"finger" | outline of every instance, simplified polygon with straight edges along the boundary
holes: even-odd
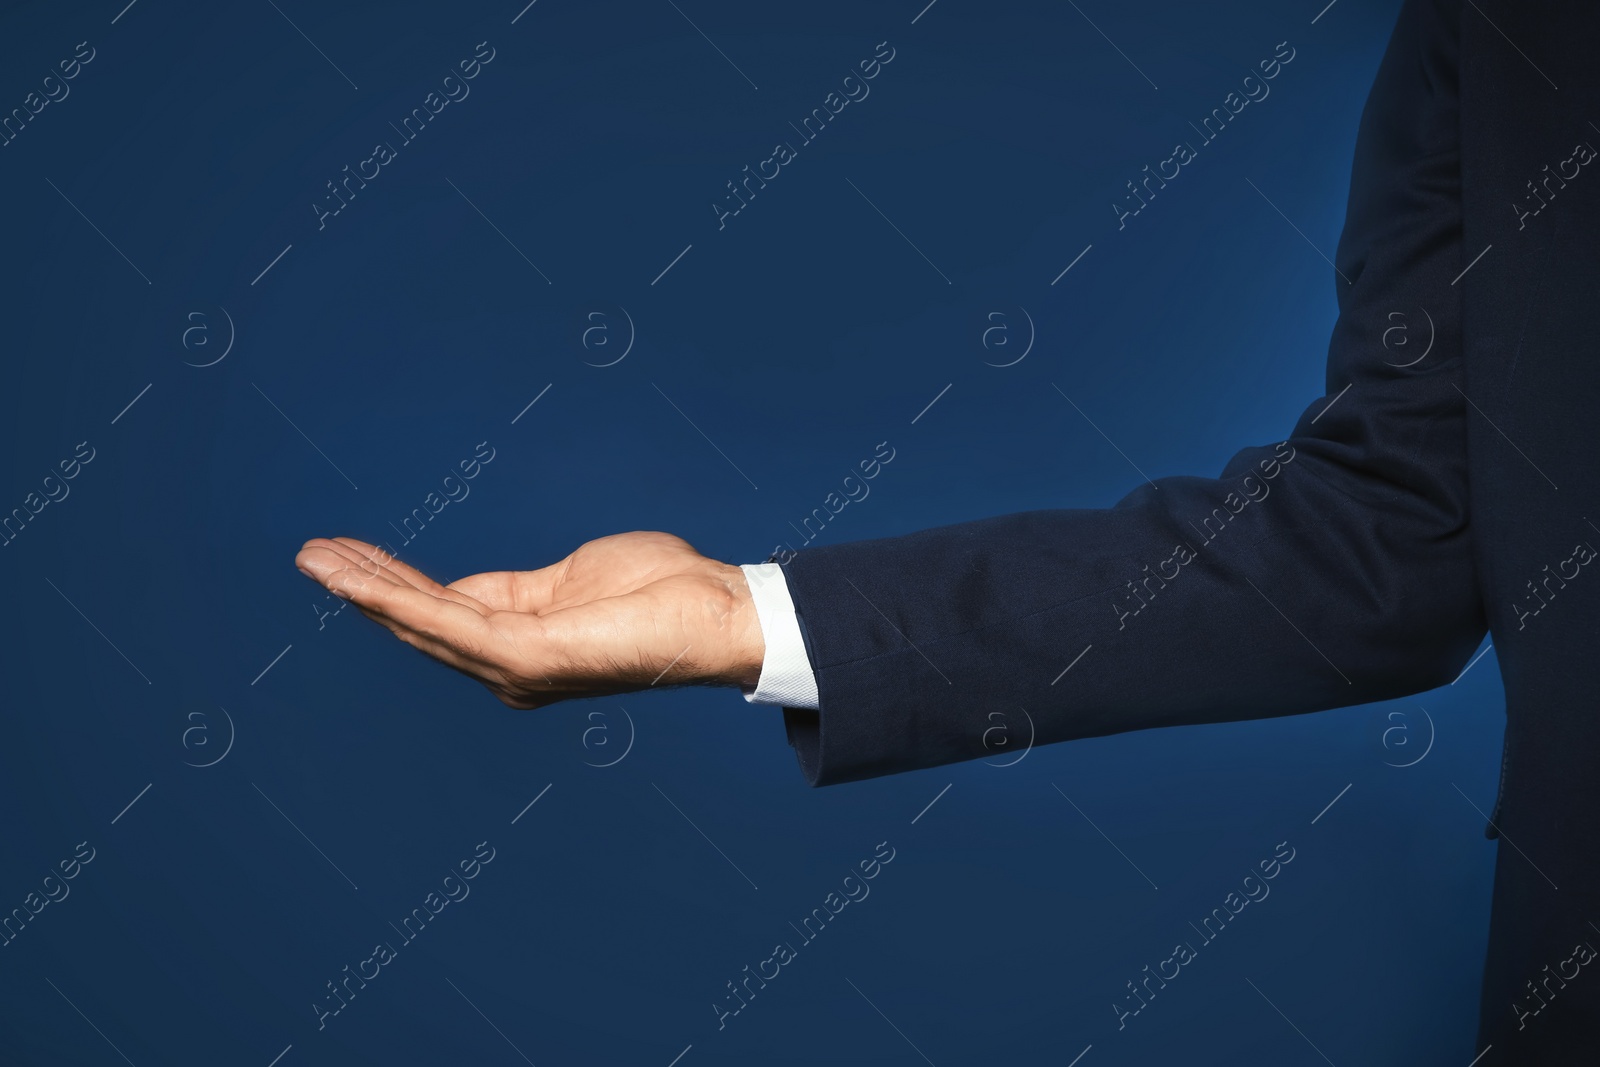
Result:
[[[405,584],[370,578],[356,570],[348,569],[329,575],[329,587],[354,602],[361,611],[390,630],[397,638],[455,668],[491,684],[501,684],[510,673],[521,673],[505,652],[512,646],[501,627],[491,625],[479,611],[427,593]]]
[[[540,706],[539,701],[529,698],[519,676],[496,665],[463,654],[448,644],[408,629],[378,611],[357,603],[357,607],[364,615],[388,629],[396,638],[444,665],[482,684],[508,707],[527,710]]]
[[[555,589],[567,569],[570,557],[556,564],[530,571],[497,571],[470,575],[449,584],[446,588],[459,592],[496,610],[540,614],[553,606]]]
[[[347,557],[360,564],[367,564],[359,569],[370,572],[381,570],[389,572],[391,576],[428,592],[428,587],[443,588],[421,572],[400,560],[386,549],[353,538],[340,536],[331,539],[327,542]]]
[[[421,591],[468,607],[481,614],[487,614],[489,608],[469,595],[437,582],[416,568],[400,560],[388,551],[353,538],[337,537],[330,543],[344,550],[345,554],[355,557],[361,570],[366,571],[376,568],[389,577]]]
[[[485,666],[465,656],[447,644],[409,629],[376,609],[356,602],[357,609],[368,618],[387,629],[399,640],[449,667],[467,674],[481,681],[489,681]]]
[[[519,607],[515,580],[516,572],[498,571],[470,575],[449,583],[448,588],[479,601],[494,610],[508,611],[529,610]]]
[[[517,612],[489,612],[478,617],[487,635],[476,630],[465,638],[447,633],[436,635],[410,630],[379,611],[358,605],[359,609],[391,630],[401,640],[486,684],[512,707],[533,707],[507,698],[540,682],[547,691],[556,688],[544,664],[536,660],[525,646],[538,644],[535,631],[543,631],[534,616]]]
[[[382,564],[344,543],[339,539],[315,538],[306,542],[301,552],[316,550],[329,556],[337,557],[340,562],[339,567],[354,567],[373,577],[386,577],[393,581],[395,576],[383,574]]]
[[[384,550],[350,538],[320,539],[308,541],[296,561],[300,569],[336,592],[340,592],[331,582],[332,577],[347,568],[352,568],[362,576],[412,588],[467,607],[482,615],[487,614],[490,609],[462,594],[449,590],[409,565],[401,563]]]
[[[686,559],[700,558],[690,544],[672,535],[650,532],[636,532],[595,538],[553,565],[529,571],[499,571],[462,578],[449,586],[498,609],[542,615],[603,596],[613,596],[636,590],[652,581],[683,569]]]
[[[483,631],[483,616],[465,606],[418,589],[389,575],[373,576],[354,567],[347,567],[329,574],[326,581],[334,591],[346,596],[360,607],[373,611],[422,636],[465,646]]]
[[[296,559],[301,568],[338,595],[352,601],[367,616],[391,631],[397,638],[440,661],[495,687],[513,676],[538,677],[547,682],[542,668],[533,662],[506,631],[516,618],[508,615],[497,623],[487,620],[493,609],[466,595],[440,586],[414,568],[393,566],[388,552],[342,537],[334,540],[314,539]],[[435,614],[439,605],[458,605],[472,611],[493,636],[482,635],[465,617],[454,632],[440,626]]]
[[[388,553],[353,539],[310,540],[295,559],[300,569],[355,605],[364,615],[388,629],[396,638],[440,662],[483,683],[511,706],[531,706],[517,702],[513,680],[520,677],[543,677],[543,671],[532,662],[505,630],[516,622],[516,616],[503,617],[497,625],[487,618],[491,610],[469,597],[438,585],[414,568],[396,569]],[[492,633],[492,640],[480,633],[484,627]],[[431,586],[438,595],[416,586]]]
[[[313,539],[305,544],[295,558],[296,566],[300,571],[336,593],[341,592],[332,585],[332,578],[348,570],[356,571],[366,577],[380,581],[393,583],[397,580],[368,562],[364,571],[360,570],[360,564],[367,561],[358,558],[350,549],[325,539]]]

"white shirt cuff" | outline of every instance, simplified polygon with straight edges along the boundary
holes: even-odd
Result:
[[[765,645],[762,669],[755,690],[742,689],[747,702],[817,710],[820,706],[816,679],[805,650],[804,643],[781,565],[774,563],[741,566],[749,585]]]

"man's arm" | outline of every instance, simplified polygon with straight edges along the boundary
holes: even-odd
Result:
[[[1308,407],[1284,443],[1240,451],[1216,480],[1174,476],[1140,488],[1109,510],[1042,511],[985,519],[894,538],[808,549],[783,564],[817,682],[820,710],[787,709],[788,734],[811,784],[839,782],[988,755],[982,741],[998,711],[1021,737],[1025,710],[1040,743],[1160,726],[1289,714],[1396,697],[1451,680],[1486,630],[1469,541],[1458,274],[1462,269],[1456,61],[1459,5],[1426,0],[1405,4],[1362,117],[1346,221],[1336,254],[1339,316],[1330,341],[1325,396]],[[1430,315],[1437,335],[1426,359],[1387,351],[1382,340],[1396,310],[1419,319]]]
[[[1337,249],[1339,317],[1329,346],[1327,396],[1308,407],[1286,442],[1239,452],[1218,479],[1172,477],[1138,490],[1109,510],[1040,511],[981,520],[890,539],[814,548],[782,564],[786,587],[815,680],[819,710],[785,709],[789,736],[813,785],[850,780],[981,756],[992,713],[1032,718],[1041,743],[1156,726],[1279,715],[1402,695],[1446,681],[1464,662],[1486,629],[1469,546],[1459,296],[1452,284],[1462,269],[1455,63],[1459,9],[1451,0],[1407,0],[1362,118],[1345,229]],[[385,548],[346,538],[308,541],[296,565],[416,648],[479,680],[507,705],[530,709],[566,699],[680,683],[760,688],[767,645],[747,570],[709,559],[667,533],[629,533],[599,539],[539,571],[480,573],[443,586],[395,559]],[[1391,312],[1425,308],[1437,332],[1426,358],[1403,365],[1381,343]]]

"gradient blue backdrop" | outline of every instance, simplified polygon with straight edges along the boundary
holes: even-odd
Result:
[[[830,544],[1029,508],[1110,506],[1145,474],[1215,473],[1238,446],[1278,440],[1322,386],[1336,244],[1359,113],[1396,12],[1394,0],[1117,4],[823,3],[777,9],[715,0],[428,4],[11,3],[0,17],[0,110],[16,107],[84,40],[95,57],[0,153],[4,203],[4,499],[16,508],[85,440],[96,458],[0,552],[6,590],[0,909],[10,913],[83,841],[96,856],[0,953],[0,1061],[9,1064],[670,1064],[1141,1064],[1468,1063],[1495,845],[1483,838],[1504,717],[1492,651],[1453,686],[1406,701],[1269,721],[1130,734],[822,790],[806,788],[775,710],[718,690],[663,691],[521,714],[335,606],[291,566],[302,540],[341,533],[379,542],[484,440],[496,457],[401,555],[437,577],[545,564],[608,531],[668,529],[722,560],[763,561],[880,441],[896,458],[822,533]],[[1121,1031],[1112,1005],[1282,840],[1297,850],[1271,890]],[[1295,60],[1147,209],[1119,230],[1110,204],[1284,40]],[[882,841],[896,858],[796,961],[719,1031],[713,1005]],[[311,206],[484,40],[494,61],[323,230]],[[483,840],[495,860],[323,1030],[312,1006]],[[710,208],[883,40],[894,61],[724,229]]]

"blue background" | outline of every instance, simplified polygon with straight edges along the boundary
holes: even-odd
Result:
[[[882,440],[896,457],[818,539],[830,544],[1024,509],[1110,506],[1142,476],[1215,473],[1238,446],[1278,440],[1322,386],[1337,241],[1359,113],[1398,7],[1395,2],[1011,5],[639,3],[243,4],[11,4],[0,18],[0,110],[15,107],[84,39],[95,57],[0,153],[4,202],[4,501],[12,509],[84,440],[96,457],[0,554],[6,588],[0,909],[10,913],[84,840],[96,858],[0,952],[0,1063],[28,1064],[673,1063],[1239,1063],[1468,1063],[1496,846],[1483,837],[1504,718],[1492,651],[1454,685],[1407,701],[1259,722],[1134,733],[821,790],[806,787],[775,710],[724,691],[678,689],[517,713],[324,596],[291,565],[304,539],[344,534],[379,542],[483,441],[496,458],[400,555],[438,578],[551,563],[591,537],[631,529],[668,529],[725,561],[764,561]],[[1120,230],[1110,205],[1285,40],[1296,57],[1167,190]],[[710,205],[885,40],[895,51],[869,88],[722,229]],[[1283,840],[1295,860],[1123,1030],[1112,1006]],[[470,888],[320,1031],[314,1005],[484,840],[496,851]],[[483,40],[495,59],[322,230],[311,207]],[[727,989],[885,840],[895,860],[738,1015],[716,1023]]]

